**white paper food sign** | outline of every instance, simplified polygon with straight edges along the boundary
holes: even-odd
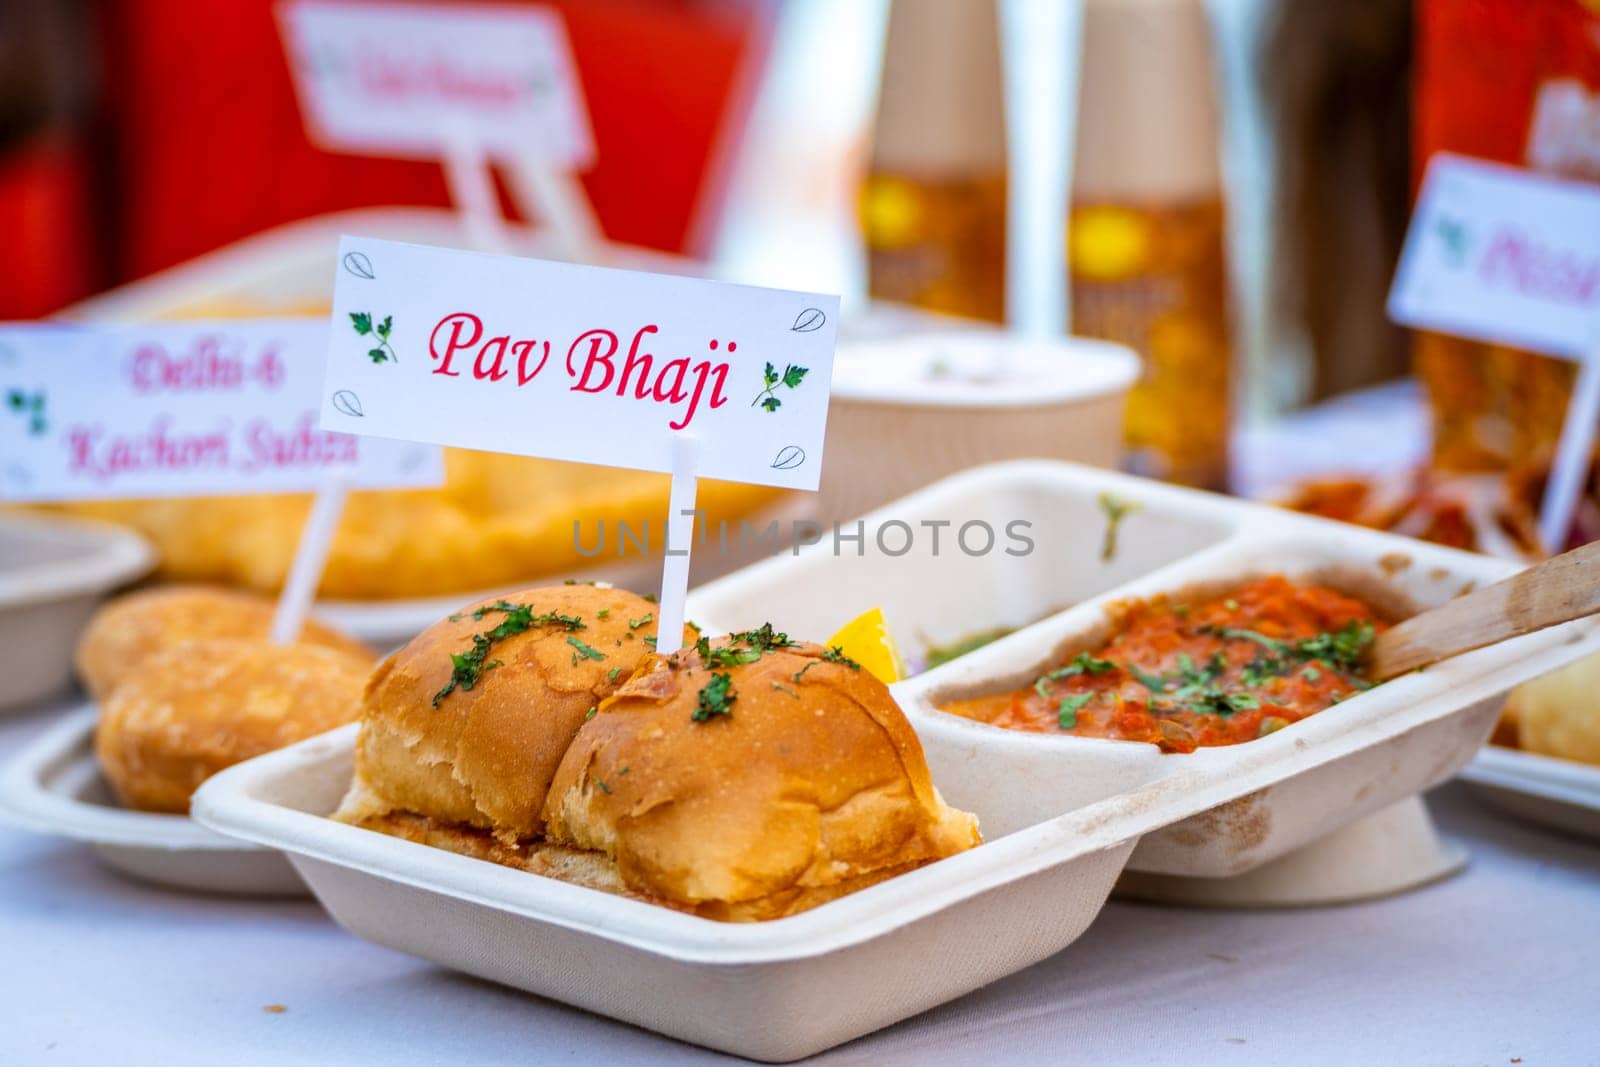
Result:
[[[19,501],[222,495],[313,490],[333,476],[363,488],[440,485],[443,475],[441,451],[429,445],[365,439],[324,430],[318,422],[328,338],[328,324],[321,319],[219,322],[107,327],[0,324],[0,499]]]
[[[818,487],[831,381],[838,297],[758,288],[690,278],[482,254],[346,236],[342,239],[322,417],[324,428],[618,467],[671,472],[671,440],[681,432],[699,440],[699,476],[799,489]]]
[[[329,150],[413,158],[437,158],[452,139],[497,156],[536,160],[561,169],[580,170],[592,161],[594,150],[587,115],[561,17],[551,9],[526,6],[382,4],[325,0],[290,0],[277,10],[303,116],[313,140]]]
[[[1519,169],[1442,153],[1431,158],[1389,300],[1390,317],[1403,324],[1568,358],[1578,358],[1600,341],[1600,186],[1549,178]]]

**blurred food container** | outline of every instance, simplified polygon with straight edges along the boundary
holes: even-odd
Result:
[[[0,712],[35,702],[69,687],[72,675],[72,656],[78,634],[95,607],[108,593],[146,573],[155,563],[154,551],[141,537],[110,525],[6,512],[0,515]]]
[[[860,205],[872,297],[974,318],[1000,321],[1004,316],[1005,134],[996,5],[993,0],[898,0],[891,9],[870,168]]]
[[[1202,0],[1086,0],[1080,98],[1068,240],[1073,333],[1121,342],[1139,352],[1145,362],[1143,377],[1129,396],[1126,431],[1132,469],[1141,474],[1203,487],[1221,488],[1227,481],[1232,354],[1219,153],[1220,128],[1211,31]]]
[[[1127,393],[1138,373],[1138,358],[1122,346],[1091,340],[1032,341],[991,329],[915,333],[901,338],[840,345],[836,356],[823,479],[815,513],[823,523],[841,522],[967,467],[1016,458],[1054,458],[1114,469],[1121,458],[1121,422]]]
[[[340,235],[366,236],[454,247],[471,247],[469,232],[458,212],[434,208],[390,207],[332,213],[277,227],[82,302],[64,311],[61,317],[85,321],[139,321],[156,319],[302,315],[328,314]],[[685,258],[631,246],[609,245],[595,252],[608,265],[678,274],[700,274],[697,264]],[[504,226],[509,254],[560,260],[572,258],[559,239],[535,227],[509,222]]]

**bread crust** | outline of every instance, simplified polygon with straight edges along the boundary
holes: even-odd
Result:
[[[882,869],[821,888],[796,888],[752,902],[705,902],[697,907],[670,900],[650,897],[631,890],[622,880],[613,860],[603,853],[535,839],[506,843],[490,832],[413,814],[393,812],[364,819],[354,825],[404,840],[637,901],[721,921],[762,921],[803,911],[913,869],[918,863]]]
[[[185,642],[198,639],[249,639],[265,641],[270,634],[275,607],[274,601],[254,593],[200,585],[167,585],[136,591],[111,600],[94,615],[79,640],[75,653],[76,670],[92,698],[103,700],[126,677],[150,657]],[[367,646],[313,619],[305,621],[298,643],[326,647],[358,659],[370,667],[378,656]]]
[[[973,846],[981,841],[974,816],[946,807],[933,786],[919,740],[881,681],[813,644],[774,648],[753,662],[715,667],[692,649],[671,658],[654,657],[579,730],[552,783],[544,815],[550,841],[603,853],[615,863],[623,885],[646,898],[718,919],[766,919],[786,915]],[[727,674],[733,698],[728,713],[694,718],[702,692],[718,674]]]
[[[543,832],[542,812],[550,780],[585,716],[627,679],[649,652],[645,639],[654,634],[654,605],[626,590],[586,585],[560,585],[531,589],[477,602],[435,624],[378,665],[365,689],[353,787],[335,817],[356,823],[392,812],[406,812],[492,832],[508,843]],[[578,621],[576,630],[552,621],[492,640],[477,678],[445,692],[455,670],[454,657],[474,650],[474,635],[488,635],[511,615],[496,604]]]
[[[354,721],[368,668],[363,658],[315,645],[274,645],[267,642],[224,638],[188,642],[145,658],[105,699],[95,735],[95,749],[105,776],[123,803],[143,811],[187,813],[192,792],[207,778],[228,766]]]

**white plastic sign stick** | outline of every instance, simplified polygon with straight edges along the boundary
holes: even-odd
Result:
[[[446,138],[443,154],[444,173],[452,201],[461,213],[468,242],[480,251],[503,252],[509,248],[489,160],[479,144],[465,136],[451,135]]]
[[[570,171],[590,165],[594,150],[588,118],[562,20],[553,9],[532,5],[418,4],[290,0],[276,9],[302,113],[313,142],[331,151],[408,158],[440,159],[452,137],[470,142],[491,159],[536,157],[547,167]]]
[[[1002,0],[999,7],[1009,168],[1006,249],[1006,312],[1011,327],[1034,337],[1055,337],[1069,331],[1070,317],[1068,276],[1064,254],[1078,98],[1084,0]]]
[[[700,454],[700,442],[694,434],[679,434],[672,443],[672,478],[669,496],[669,511],[661,590],[658,600],[657,653],[668,655],[680,649],[684,624],[694,525],[697,481],[696,473]]]
[[[318,490],[299,541],[290,571],[279,597],[271,630],[271,641],[280,644],[293,643],[298,637],[314,600],[343,509],[348,487],[342,476],[334,475],[326,479]]]
[[[1600,421],[1600,340],[1597,341],[1586,358],[1580,363],[1541,504],[1539,529],[1541,544],[1547,553],[1554,554],[1564,550],[1593,454],[1597,425]]]
[[[363,399],[354,391],[322,396],[329,331],[325,319],[108,326],[0,325],[0,500],[45,501],[298,492],[316,489],[332,475],[365,488],[430,486],[443,482],[443,459],[438,448],[406,442],[367,439],[321,428],[318,417],[325,400],[359,424]],[[375,321],[361,338],[365,349],[383,354],[388,346]]]
[[[669,473],[677,435],[690,432],[701,442],[697,476],[798,489],[816,489],[820,476],[838,312],[837,296],[749,287],[690,278],[489,255],[347,236],[341,242],[321,421],[324,429]],[[371,355],[371,337],[359,328],[383,323],[384,359]],[[343,409],[331,399],[343,393],[361,397],[360,415]]]
[[[1514,168],[1441,153],[1432,158],[1417,203],[1389,301],[1390,317],[1402,324],[1582,362],[1541,507],[1540,530],[1545,551],[1556,552],[1563,547],[1589,466],[1600,412],[1600,380],[1595,369],[1600,349],[1595,339],[1600,328],[1600,187],[1542,176]]]
[[[574,174],[550,167],[536,158],[521,158],[511,162],[509,169],[511,185],[521,207],[554,235],[563,253],[593,263],[603,257],[604,239],[603,230],[584,189]]]

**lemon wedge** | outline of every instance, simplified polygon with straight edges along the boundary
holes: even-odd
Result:
[[[844,655],[858,663],[875,677],[887,684],[900,680],[909,674],[904,660],[888,628],[881,608],[876,607],[864,612],[841,627],[827,642],[828,646],[840,648]]]

